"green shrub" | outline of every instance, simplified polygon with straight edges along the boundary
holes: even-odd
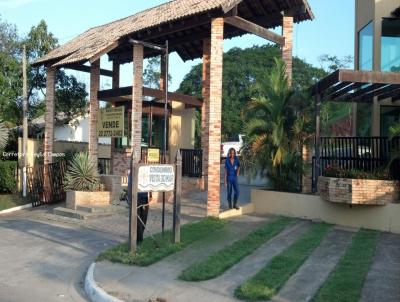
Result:
[[[86,152],[82,152],[75,155],[69,164],[65,177],[64,186],[66,190],[75,191],[98,191],[102,189],[102,185],[101,185],[98,171],[97,164],[92,161],[89,156]]]
[[[15,171],[17,167],[17,162],[13,161],[0,161],[0,193],[9,193],[15,191],[16,187]]]

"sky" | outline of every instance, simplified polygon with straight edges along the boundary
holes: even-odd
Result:
[[[104,24],[125,17],[166,2],[165,0],[112,0],[0,0],[0,15],[3,21],[16,24],[20,35],[26,35],[32,26],[36,25],[43,19],[47,22],[49,29],[59,40],[60,44],[65,43],[81,33],[92,27]],[[303,22],[295,25],[294,40],[294,55],[315,66],[320,67],[318,57],[323,54],[335,55],[341,57],[354,54],[354,29],[355,23],[354,18],[355,0],[337,0],[333,1],[321,0],[308,0],[315,15],[315,20]],[[171,54],[170,72],[172,76],[171,90],[176,90],[183,78],[190,70],[192,66],[201,62],[200,60],[184,62],[175,54]],[[246,48],[255,45],[264,45],[268,42],[253,35],[248,35],[224,41],[224,50],[227,51],[234,47]],[[132,82],[132,65],[126,64],[122,68],[121,86],[129,86]],[[88,75],[81,73],[73,73],[79,80],[88,82]],[[110,85],[108,80],[102,79],[101,86],[107,89]],[[105,57],[101,63],[103,68],[111,68]],[[281,29],[276,27],[275,31],[279,33]]]

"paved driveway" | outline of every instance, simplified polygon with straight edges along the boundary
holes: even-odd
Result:
[[[0,216],[0,302],[32,302],[41,301],[45,302],[62,301],[87,301],[83,289],[84,276],[88,267],[101,251],[119,242],[126,241],[128,234],[128,211],[126,206],[121,205],[122,211],[115,215],[83,221],[64,218],[52,214],[53,207],[45,206],[34,209],[20,211],[6,216]],[[182,224],[197,219],[205,215],[205,203],[191,202],[185,200],[182,205]],[[157,233],[161,230],[161,204],[155,204],[150,207],[148,226],[150,232]],[[167,203],[166,212],[166,229],[172,228],[172,205]]]
[[[7,218],[0,218],[0,300],[4,302],[13,301],[21,302],[26,301],[86,301],[82,287],[83,277],[88,266],[96,256],[98,252],[117,242],[115,236],[78,226],[63,225],[49,222],[15,218],[11,216]]]

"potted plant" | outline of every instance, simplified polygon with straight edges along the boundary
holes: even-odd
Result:
[[[389,203],[398,202],[399,199],[400,187],[399,181],[392,179],[387,168],[376,170],[371,172],[359,170],[348,170],[333,166],[329,166],[323,171],[323,175],[318,178],[318,185],[320,196],[325,200],[336,203],[341,203],[357,205],[385,205]]]
[[[111,192],[105,191],[104,186],[100,181],[100,177],[98,172],[97,165],[89,156],[86,152],[79,152],[73,157],[69,164],[65,175],[64,184],[67,196],[66,201],[66,207],[70,209],[76,210],[78,206],[105,206],[111,204]]]

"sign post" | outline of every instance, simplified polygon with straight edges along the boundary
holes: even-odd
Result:
[[[135,159],[136,159],[134,154],[132,154],[131,174],[132,178],[131,183],[131,202],[130,213],[129,236],[129,244],[131,253],[135,253],[137,249],[137,201],[138,192],[174,192],[173,228],[173,232],[174,236],[173,240],[176,244],[180,242],[180,222],[181,200],[181,186],[182,164],[182,160],[180,152],[178,151],[175,165],[163,164],[137,164]]]
[[[130,195],[131,201],[130,205],[129,226],[129,244],[131,253],[136,253],[137,247],[137,204],[138,188],[137,184],[138,174],[138,165],[136,159],[135,153],[133,150],[131,161],[131,197]]]
[[[181,202],[181,190],[182,164],[182,160],[181,153],[179,150],[176,157],[176,167],[175,188],[174,200],[173,219],[173,226],[174,242],[176,243],[180,243],[180,224]]]

